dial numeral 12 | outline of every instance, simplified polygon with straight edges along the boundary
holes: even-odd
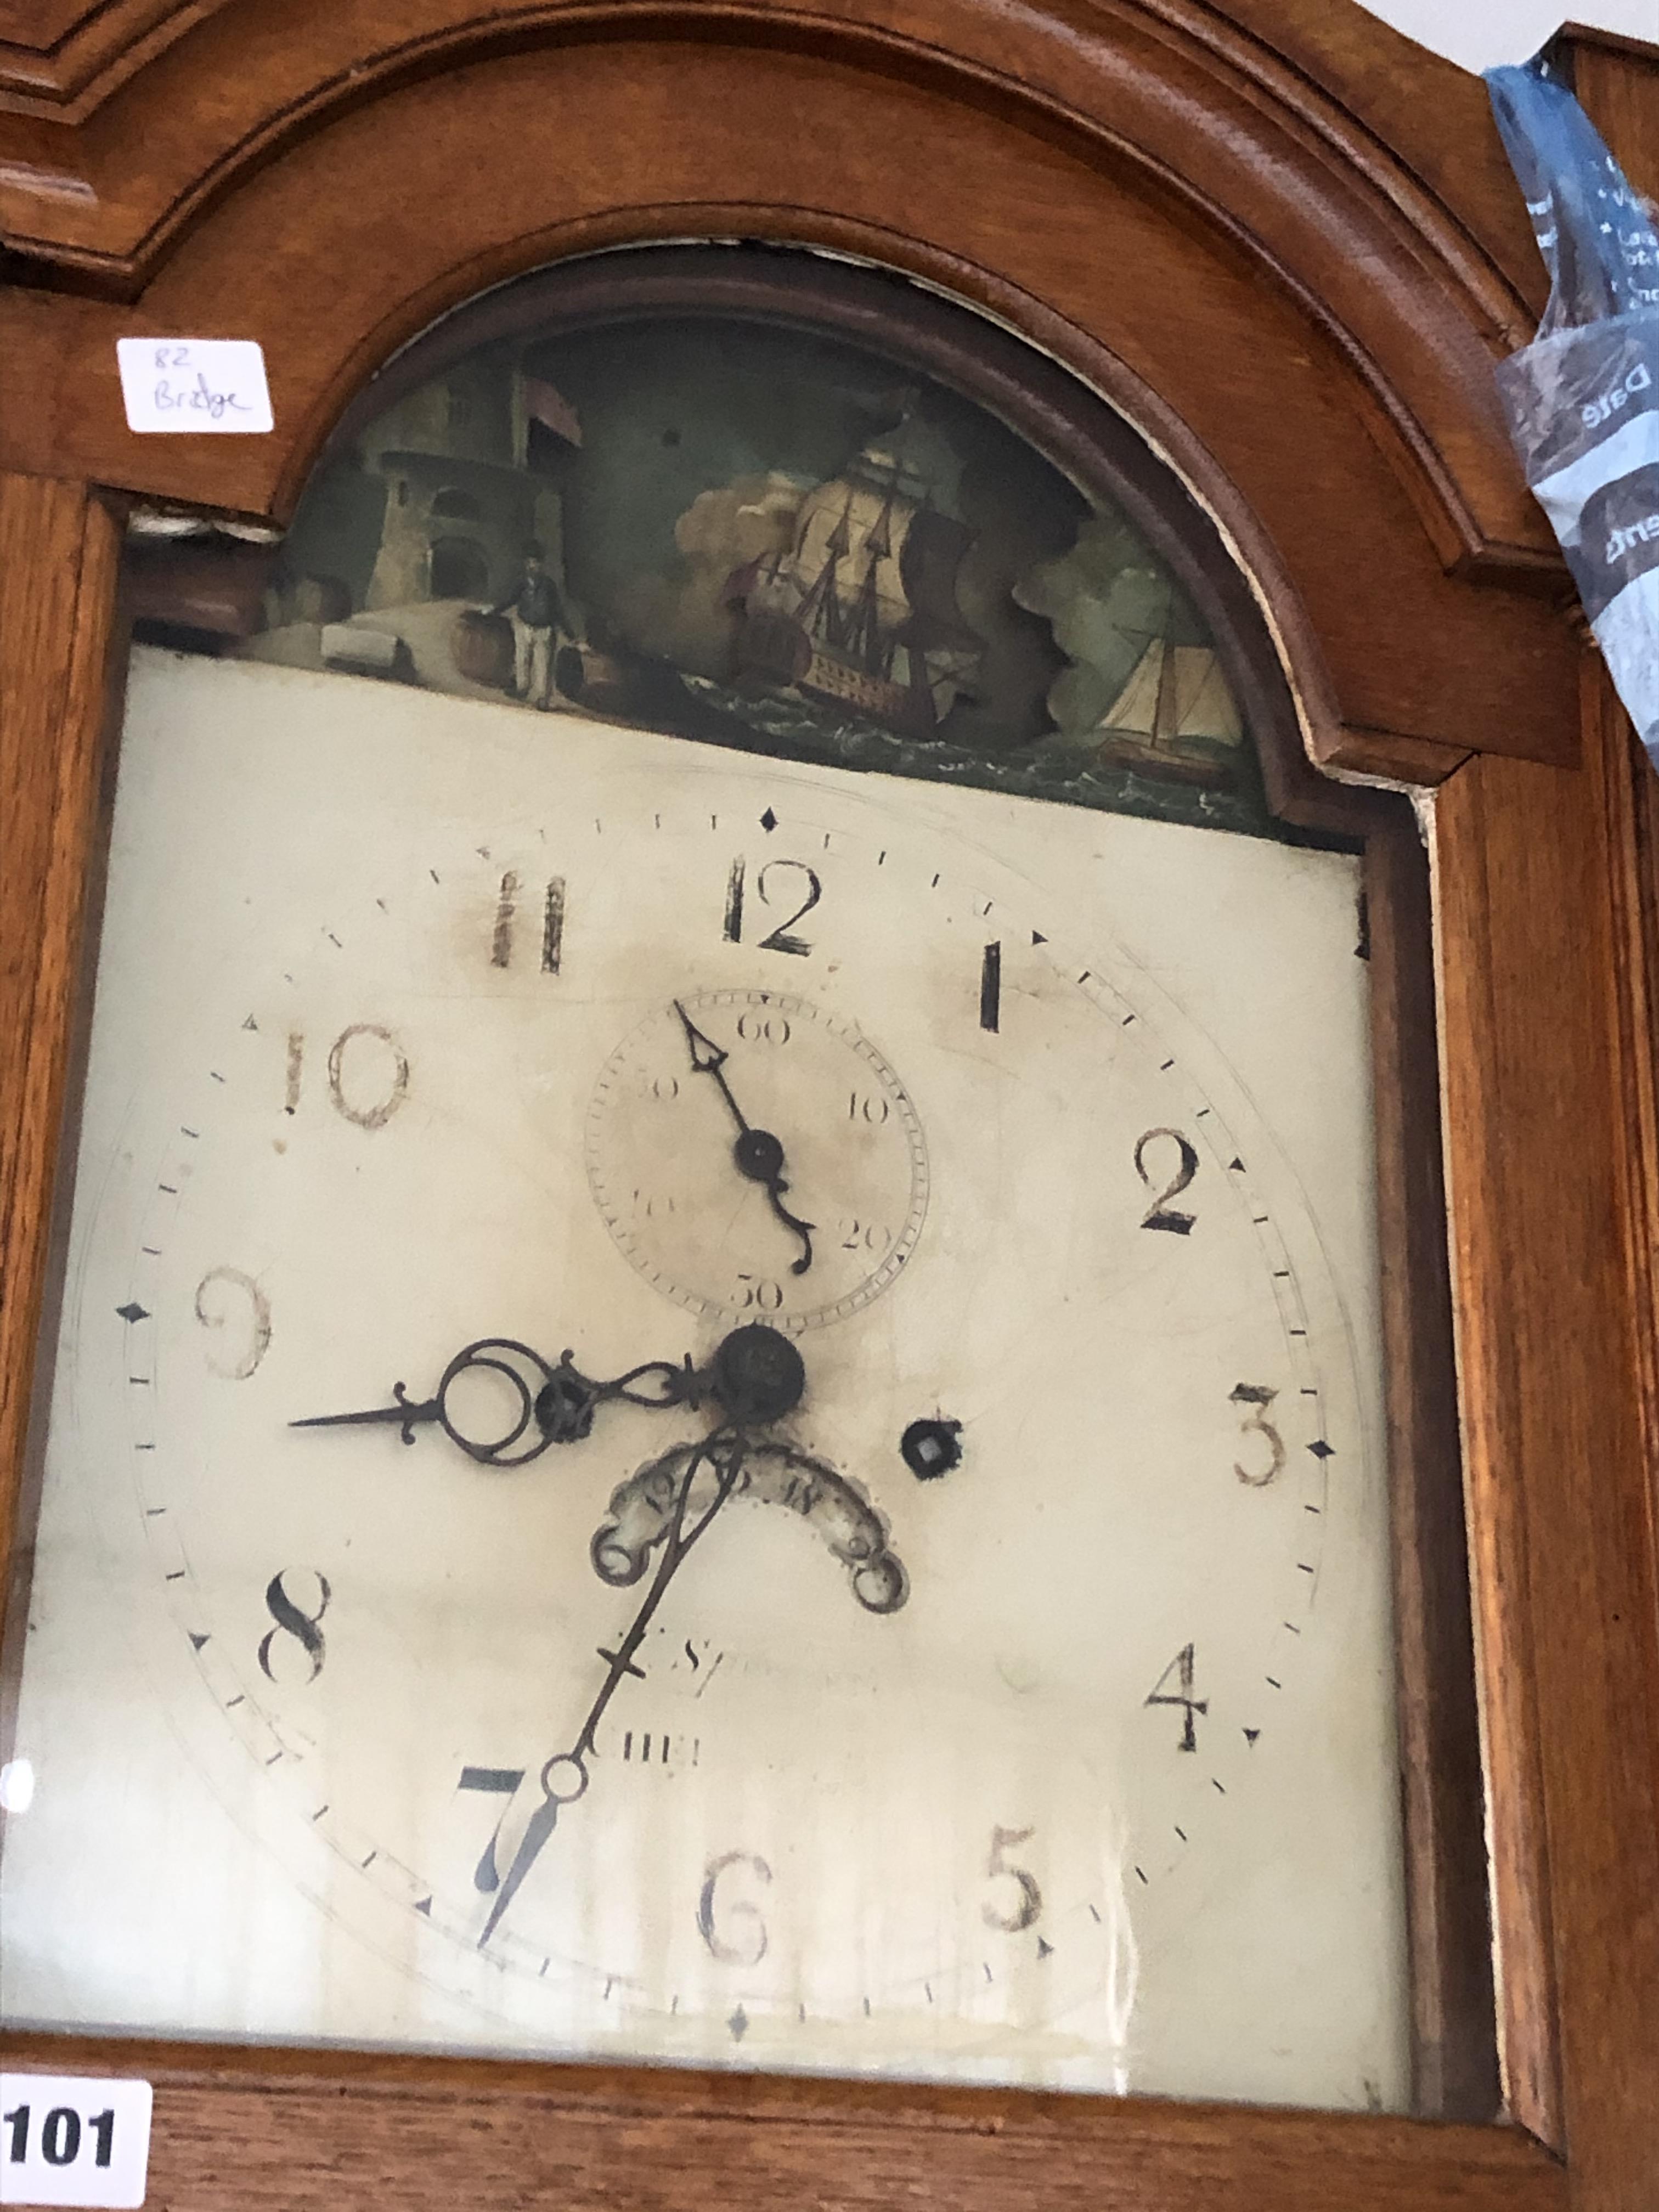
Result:
[[[799,903],[767,934],[757,940],[758,949],[805,957],[813,951],[810,941],[794,933],[794,927],[822,898],[822,884],[814,870],[803,862],[781,858],[764,862],[754,879],[754,889],[762,904],[774,908],[781,905],[785,893],[769,890],[769,884],[775,884],[781,871],[798,878],[787,895],[799,897]],[[740,855],[732,861],[729,872],[722,933],[726,943],[743,943],[745,898],[746,863]]]

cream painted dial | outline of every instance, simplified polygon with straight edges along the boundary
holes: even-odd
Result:
[[[1364,969],[1352,957],[1353,863],[1196,831],[799,769],[314,676],[139,656],[125,743],[19,1743],[43,1778],[0,1863],[12,2016],[159,2030],[596,2054],[1358,2105],[1405,2100],[1405,2003],[1370,1209]],[[733,1341],[742,1338],[789,1388],[747,1399],[730,1383]]]
[[[881,1051],[854,1024],[793,992],[729,989],[697,993],[653,1012],[617,1048],[599,1077],[587,1115],[587,1164],[596,1203],[618,1244],[650,1283],[701,1316],[767,1321],[792,1332],[852,1315],[890,1284],[915,1247],[927,1213],[928,1162],[917,1111]],[[780,1167],[775,1177],[754,1170],[771,1166],[770,1137]]]

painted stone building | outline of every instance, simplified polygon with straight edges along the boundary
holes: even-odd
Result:
[[[362,605],[371,611],[450,599],[492,603],[514,587],[527,546],[538,542],[556,570],[560,562],[561,518],[558,495],[546,477],[529,467],[530,415],[521,374],[511,364],[489,358],[467,362],[399,402],[378,419],[364,440],[364,466],[385,481],[385,510],[379,548]]]

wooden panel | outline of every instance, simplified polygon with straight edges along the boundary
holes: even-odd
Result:
[[[1395,1549],[1401,1755],[1413,1964],[1414,2109],[1437,2118],[1490,2119],[1498,2108],[1488,1884],[1478,1718],[1470,1664],[1472,1632],[1447,1257],[1427,856],[1409,811],[1378,812],[1366,848],[1382,1310],[1388,1356],[1387,1407]]]
[[[1041,10],[1042,52],[1060,71],[1041,115],[1018,90],[1027,15],[979,3],[940,12],[987,41],[970,64],[912,40],[907,84],[847,65],[832,22],[769,9],[780,51],[653,40],[507,56],[483,41],[448,84],[414,81],[455,54],[403,46],[375,105],[349,112],[343,64],[322,129],[301,86],[237,135],[246,92],[265,100],[341,26],[374,19],[405,35],[414,0],[271,0],[257,15],[228,9],[131,80],[133,100],[192,85],[194,100],[159,116],[156,160],[219,134],[227,202],[185,194],[195,229],[157,276],[141,327],[185,318],[272,345],[283,431],[273,441],[131,440],[119,422],[109,341],[131,321],[94,300],[9,293],[0,303],[0,433],[15,463],[252,513],[278,512],[353,382],[436,311],[535,260],[625,237],[750,228],[882,257],[984,303],[1072,360],[1156,392],[1215,509],[1266,547],[1273,617],[1339,702],[1351,760],[1449,761],[1469,744],[1571,757],[1578,672],[1542,607],[1438,574],[1425,486],[1459,531],[1458,496],[1501,558],[1540,544],[1515,482],[1449,461],[1445,483],[1401,422],[1341,358],[1347,325],[1316,310],[1336,236],[1376,245],[1358,286],[1411,303],[1414,252],[1476,337],[1451,349],[1468,381],[1503,318],[1458,264],[1454,215],[1425,247],[1409,173],[1305,100],[1280,138],[1251,137],[1244,112],[1280,94],[1190,68],[1194,46],[1220,51],[1224,13],[1171,0]],[[1652,782],[1601,693],[1591,700],[1584,769],[1476,757],[1442,785],[1437,844],[1458,1314],[1510,2102],[1525,2127],[1569,2152],[1575,2212],[1651,2212],[1659,2142],[1659,1607],[1643,1416],[1656,1385],[1642,1304],[1654,1256],[1650,968],[1656,906]],[[1567,2177],[1521,2130],[710,2077],[366,2060],[190,2052],[11,2039],[37,2065],[143,2066],[161,2081],[155,2197],[174,2209],[276,2206],[767,2203],[1136,2206],[1566,2208]],[[8,1234],[0,1449],[16,1469],[92,833],[115,549],[112,519],[72,483],[0,482],[0,800],[6,823],[0,1016],[0,1224]],[[1230,214],[1220,167],[1165,191],[1146,149],[1120,157],[1099,112],[1082,132],[1063,110],[1134,64],[1176,144],[1182,112],[1263,153],[1253,191],[1317,196],[1346,164],[1400,228],[1328,226],[1304,296],[1273,261],[1261,219]],[[69,179],[94,142],[16,119],[0,153]],[[54,187],[29,203],[60,244],[88,212]],[[103,155],[116,181],[140,107],[110,100]],[[1303,0],[1237,0],[1237,15],[1306,24]],[[1431,1864],[1416,1911],[1453,1911],[1455,1874]],[[557,147],[501,189],[501,148]],[[93,188],[100,222],[135,204]],[[1364,40],[1321,48],[1339,75]],[[1158,80],[1158,40],[1184,57]]]
[[[179,246],[133,312],[61,296],[6,295],[0,313],[0,464],[122,485],[150,498],[287,518],[315,452],[354,390],[402,344],[467,295],[545,260],[616,242],[696,234],[797,239],[888,262],[988,307],[1114,395],[1158,394],[1150,428],[1173,424],[1182,465],[1264,579],[1281,578],[1273,618],[1300,647],[1297,668],[1327,750],[1363,771],[1389,773],[1430,745],[1451,757],[1475,746],[1564,761],[1577,742],[1577,669],[1569,643],[1531,596],[1447,575],[1401,475],[1386,459],[1353,368],[1234,235],[1146,193],[1132,167],[1037,135],[927,82],[908,83],[778,51],[640,40],[526,52],[387,93],[270,162]],[[124,331],[211,329],[265,343],[280,432],[274,438],[138,437],[126,430],[115,372],[114,338]],[[496,149],[537,143],[554,130],[560,155],[500,191]],[[813,129],[757,137],[753,115],[800,115],[811,109]],[[1485,420],[1495,404],[1480,348],[1468,380]],[[44,408],[9,398],[19,387],[76,397]],[[902,201],[890,183],[893,148],[911,151]]]
[[[1468,81],[1344,3],[1334,33],[1310,32],[1306,0],[1255,0],[1228,22],[1199,0],[1057,0],[1012,12],[987,0],[661,0],[649,8],[617,0],[525,0],[511,9],[451,0],[264,0],[258,9],[220,9],[169,46],[73,134],[24,118],[0,118],[0,215],[15,251],[56,264],[88,288],[131,297],[154,277],[185,230],[264,163],[373,95],[422,76],[448,76],[501,52],[509,17],[514,46],[552,51],[617,36],[643,49],[692,40],[838,58],[871,83],[939,84],[958,105],[994,112],[1026,133],[1073,143],[1085,162],[1127,168],[1132,189],[1243,247],[1267,286],[1290,294],[1360,379],[1374,423],[1443,560],[1553,568],[1554,548],[1512,465],[1487,370],[1490,356],[1522,342],[1534,317],[1511,280],[1408,164],[1290,57],[1306,50],[1346,89],[1393,86],[1390,117],[1413,112],[1431,144],[1423,157],[1434,179],[1456,159],[1467,194],[1480,178],[1481,216],[1499,212],[1507,262],[1516,262],[1516,214],[1491,120]],[[788,172],[799,148],[788,137],[772,146],[776,202],[797,201]],[[700,127],[701,110],[689,99],[675,118],[680,133]]]
[[[1447,208],[1521,296],[1541,309],[1544,283],[1528,225],[1515,198],[1510,173],[1488,120],[1484,92],[1472,76],[1404,38],[1364,9],[1320,0],[1215,0],[1204,10],[1178,2],[1146,11],[1240,66],[1273,98],[1306,108],[1313,88],[1324,94],[1352,158],[1367,161],[1380,180],[1401,167]],[[0,0],[0,105],[63,121],[82,120],[175,37],[222,0]],[[297,60],[317,54],[319,21],[339,10],[314,0],[307,18],[292,18],[287,43]],[[226,108],[206,111],[197,102],[194,123],[204,137],[234,123]],[[1413,191],[1396,176],[1382,187],[1407,203]],[[1005,17],[1000,31],[1006,49],[1014,28]],[[134,136],[143,135],[140,121],[123,125]],[[520,24],[535,10],[514,10]]]
[[[870,85],[940,83],[957,106],[991,111],[1045,138],[1072,139],[1091,165],[1128,161],[1136,191],[1172,200],[1249,251],[1267,283],[1289,289],[1364,380],[1379,427],[1447,560],[1553,560],[1551,542],[1510,462],[1481,341],[1505,350],[1528,334],[1532,318],[1466,231],[1382,144],[1266,46],[1188,0],[1057,0],[1014,15],[977,0],[819,0],[811,8],[769,0],[659,0],[649,9],[586,0],[544,0],[515,9],[515,46],[563,49],[619,33],[639,46],[706,39],[732,49],[783,49],[842,61]],[[106,281],[152,277],[185,228],[258,164],[368,94],[419,76],[447,76],[500,49],[500,11],[456,0],[266,0],[204,22],[76,137],[88,196],[50,201],[48,233]],[[0,176],[0,203],[21,246],[40,229],[23,178]],[[40,136],[18,126],[19,157],[40,160]],[[1493,158],[1494,126],[1481,115],[1483,155]],[[796,198],[783,172],[771,197]]]
[[[1612,866],[1614,939],[1613,1004],[1620,1097],[1631,1140],[1619,1158],[1625,1179],[1620,1204],[1628,1225],[1630,1285],[1642,1396],[1645,1456],[1651,1480],[1650,1511],[1659,1516],[1659,775],[1638,742],[1600,660],[1587,665],[1587,720],[1596,731],[1606,764],[1607,833]]]
[[[15,1573],[26,1426],[49,1237],[53,1160],[64,1103],[100,774],[112,647],[120,534],[118,520],[82,485],[0,477],[0,817],[5,853],[0,870],[0,1559],[10,1558]],[[8,1583],[0,1583],[0,1624],[3,1623]]]
[[[1644,1396],[1647,1459],[1653,1475],[1655,1510],[1659,1512],[1659,769],[1647,760],[1619,705],[1605,667],[1596,659],[1587,672],[1586,720],[1598,732],[1607,764],[1607,833],[1613,862],[1620,1079],[1627,1121],[1638,1136],[1631,1152],[1626,1211],[1632,1227],[1632,1284]],[[1558,42],[1578,95],[1638,189],[1653,194],[1659,181],[1659,50],[1614,34],[1570,26]]]
[[[144,2073],[157,2083],[149,2201],[175,2212],[513,2212],[543,2204],[584,2212],[769,2212],[793,2206],[880,2212],[904,2204],[949,2206],[951,2212],[1568,2212],[1562,2169],[1519,2130],[1108,2098],[921,2088],[654,2069],[635,2071],[330,2055],[338,2082],[318,2083],[303,2054],[226,2053],[15,2037],[0,2040],[6,2063]]]
[[[1618,1074],[1613,912],[1606,830],[1607,773],[1625,757],[1597,733],[1582,774],[1477,759],[1442,785],[1437,805],[1443,1056],[1465,1432],[1486,1711],[1508,2090],[1517,2118],[1571,2154],[1576,2203],[1600,2212],[1650,2205],[1659,2161],[1659,2100],[1652,2091],[1659,2008],[1659,1617],[1624,1211],[1640,1133],[1629,1124]]]
[[[0,0],[0,110],[70,122],[88,112],[192,23],[224,0]]]

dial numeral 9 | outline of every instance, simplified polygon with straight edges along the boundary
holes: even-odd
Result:
[[[245,1335],[242,1349],[231,1358],[216,1358],[209,1350],[208,1364],[214,1373],[227,1380],[246,1380],[252,1376],[269,1347],[271,1335],[271,1312],[265,1293],[253,1279],[234,1267],[222,1266],[210,1269],[198,1285],[193,1303],[196,1319],[206,1330],[223,1332],[230,1317],[228,1304],[220,1286],[227,1286],[246,1302]]]

